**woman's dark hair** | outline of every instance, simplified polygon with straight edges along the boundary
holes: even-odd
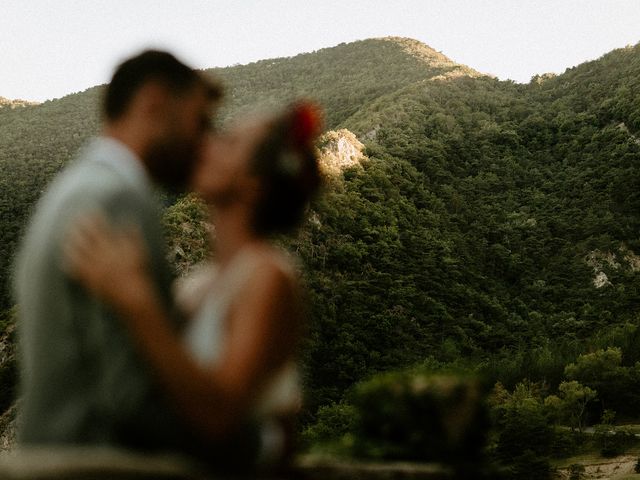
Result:
[[[291,106],[281,115],[276,118],[263,141],[259,144],[254,154],[250,169],[261,181],[261,196],[254,213],[253,227],[257,234],[266,235],[282,233],[292,230],[302,221],[307,205],[320,186],[320,174],[314,141],[321,128],[320,113],[319,109],[313,105],[305,102],[299,102]]]
[[[189,91],[197,86],[203,87],[211,100],[218,100],[222,95],[222,88],[214,82],[204,78],[201,74],[181,62],[172,55],[166,52],[153,50],[147,50],[126,60],[117,67],[105,93],[103,105],[104,114],[108,120],[116,120],[125,113],[135,95],[141,87],[150,81],[160,82],[168,88],[172,94],[178,95]]]

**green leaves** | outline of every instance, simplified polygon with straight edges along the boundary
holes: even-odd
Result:
[[[163,217],[163,222],[168,240],[168,259],[178,275],[185,275],[192,266],[201,262],[210,257],[210,236],[213,234],[206,207],[195,195],[186,195],[180,199],[166,210]]]

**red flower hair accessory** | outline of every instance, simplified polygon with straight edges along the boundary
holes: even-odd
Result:
[[[323,127],[323,115],[322,110],[317,104],[307,101],[302,101],[293,105],[292,110],[292,139],[295,146],[304,148],[312,145],[314,141],[320,134]]]

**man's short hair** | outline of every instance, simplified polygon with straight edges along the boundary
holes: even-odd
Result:
[[[185,93],[198,86],[204,88],[210,100],[219,100],[222,96],[222,87],[217,83],[205,78],[199,73],[181,62],[175,57],[167,52],[154,50],[147,50],[126,60],[117,67],[110,83],[107,88],[103,104],[104,114],[107,120],[116,120],[125,113],[135,95],[142,86],[148,82],[153,81],[158,82],[166,86],[172,94],[179,95]]]

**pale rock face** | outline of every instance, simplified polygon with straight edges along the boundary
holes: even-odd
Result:
[[[594,275],[592,282],[596,288],[600,288],[612,285],[604,271],[606,269],[614,270],[623,269],[627,269],[633,272],[640,271],[640,257],[630,250],[626,245],[622,244],[617,250],[617,253],[613,252],[605,252],[598,250],[591,251],[585,258],[586,263],[593,268]]]
[[[616,270],[621,267],[616,258],[616,254],[612,252],[603,252],[599,250],[594,250],[587,255],[585,260],[588,265],[594,268],[594,272],[596,273],[606,267]]]
[[[640,270],[640,257],[623,245],[620,249],[620,252],[623,256],[623,260],[626,261],[631,271],[635,272]]]
[[[617,125],[617,128],[628,134],[634,142],[638,145],[640,145],[640,138],[639,138],[630,132],[628,128],[624,122],[622,122]]]
[[[593,279],[593,283],[596,289],[597,288],[601,288],[606,286],[610,286],[612,285],[607,276],[604,272],[601,271],[597,273]]]
[[[307,219],[308,223],[318,228],[322,227],[322,223],[321,219],[319,215],[316,211],[311,210],[309,214]]]
[[[603,252],[599,250],[594,250],[585,257],[585,262],[593,268],[594,275],[592,282],[595,288],[601,288],[612,285],[603,269],[607,267],[613,270],[620,268],[620,264],[616,260],[616,255],[612,252]]]
[[[363,152],[364,146],[356,137],[353,133],[346,129],[342,129],[337,131],[330,131],[325,133],[319,140],[320,156],[320,160],[323,167],[331,173],[338,173],[349,167],[360,165],[365,158]]]

